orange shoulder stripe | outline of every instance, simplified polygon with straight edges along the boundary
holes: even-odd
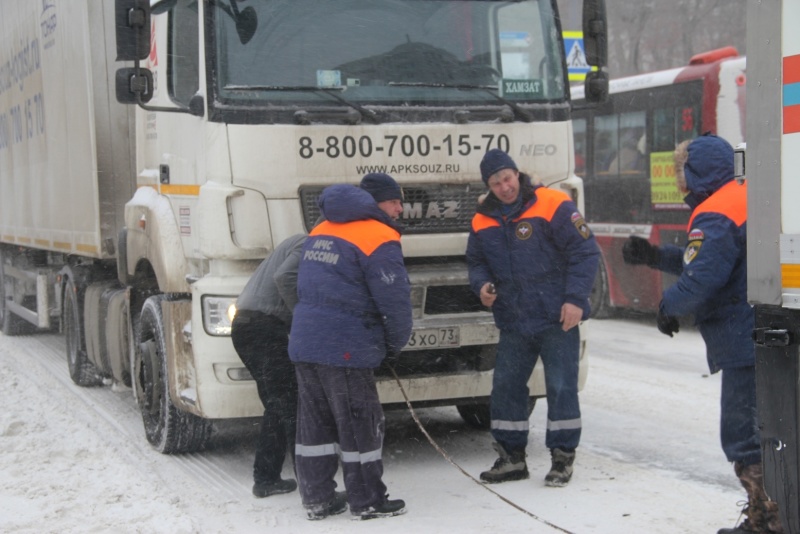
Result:
[[[718,213],[727,217],[733,221],[737,226],[741,226],[747,221],[747,183],[741,184],[733,180],[726,184],[704,201],[695,209],[690,218],[687,228],[687,232],[691,230],[695,217],[703,213]]]
[[[491,227],[498,227],[501,225],[494,219],[484,214],[476,213],[472,220],[472,229],[476,233]]]
[[[318,225],[310,232],[309,236],[328,236],[340,238],[354,245],[368,256],[372,254],[379,246],[391,241],[400,241],[400,233],[383,223],[373,219],[340,223],[334,223],[326,220]]]
[[[543,187],[536,189],[536,194],[537,198],[536,202],[518,217],[513,222],[526,218],[539,217],[547,221],[551,221],[557,209],[563,202],[571,200],[569,196],[563,192]]]

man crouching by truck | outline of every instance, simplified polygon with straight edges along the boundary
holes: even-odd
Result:
[[[755,349],[751,335],[754,329],[754,311],[747,301],[747,263],[746,254],[747,184],[734,181],[734,150],[728,142],[717,136],[706,134],[691,141],[681,143],[675,151],[675,169],[679,189],[686,194],[685,201],[693,210],[687,227],[688,239],[684,249],[672,245],[654,246],[641,237],[631,236],[623,247],[623,259],[630,264],[641,264],[680,276],[678,281],[664,292],[657,316],[658,330],[671,337],[680,330],[677,317],[692,314],[706,345],[709,369],[713,374],[722,370],[720,427],[722,448],[748,495],[748,502],[743,512],[747,517],[738,527],[720,529],[717,534],[783,533],[777,503],[769,499],[763,487],[763,471],[756,408]]]
[[[385,357],[398,355],[410,337],[412,325],[409,278],[404,264],[399,230],[394,220],[402,211],[402,193],[398,184],[387,174],[373,173],[364,177],[361,188],[346,184],[337,184],[323,190],[318,203],[326,221],[313,228],[303,249],[298,276],[298,297],[290,337],[289,354],[295,365],[299,391],[296,466],[302,500],[309,520],[316,520],[344,512],[349,504],[354,520],[394,516],[405,512],[405,502],[399,499],[389,500],[383,480],[382,453],[385,423],[373,373]],[[334,477],[341,459],[346,494],[336,491]]]

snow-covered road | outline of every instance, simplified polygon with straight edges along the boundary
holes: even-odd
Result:
[[[528,450],[531,479],[490,487],[531,514],[519,511],[462,474],[429,445],[406,410],[387,412],[387,435],[384,452],[387,483],[391,497],[405,499],[409,512],[404,516],[361,523],[351,522],[347,514],[316,522],[306,521],[297,492],[258,500],[250,495],[254,429],[253,420],[221,424],[208,452],[179,456],[163,456],[151,450],[144,439],[140,417],[129,391],[104,388],[82,389],[71,383],[63,353],[63,337],[54,335],[0,339],[0,532],[256,533],[349,533],[361,531],[393,533],[567,532],[580,533],[700,533],[735,524],[743,494],[720,448],[718,439],[719,375],[708,376],[702,341],[696,331],[684,329],[672,340],[658,333],[651,321],[614,319],[589,321],[590,374],[581,398],[584,430],[572,482],[567,488],[547,488],[541,483],[550,461],[543,444],[546,402],[540,399],[531,419],[533,427]],[[457,464],[474,476],[491,465],[495,458],[489,434],[466,427],[454,408],[430,408],[417,411],[430,434]],[[290,476],[291,466],[287,463],[284,474]]]

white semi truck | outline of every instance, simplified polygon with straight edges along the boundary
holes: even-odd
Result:
[[[746,174],[748,186],[748,299],[755,305],[756,327],[754,334],[756,353],[757,398],[766,491],[770,497],[778,502],[785,532],[792,534],[800,532],[800,339],[800,159],[800,33],[796,30],[800,15],[800,0],[769,0],[748,3],[747,36],[748,65]]]
[[[583,203],[581,183],[574,177],[570,98],[563,40],[555,0],[488,1],[350,0],[115,0],[2,0],[0,10],[0,325],[5,336],[62,329],[71,378],[82,387],[114,382],[131,388],[141,409],[147,441],[163,453],[198,450],[209,437],[212,420],[256,416],[263,412],[255,385],[233,349],[229,334],[235,299],[258,263],[284,238],[309,229],[318,217],[317,196],[328,184],[357,181],[369,171],[386,171],[405,188],[403,247],[412,284],[415,329],[398,369],[405,392],[419,405],[455,405],[468,422],[485,425],[497,333],[490,314],[469,290],[464,256],[468,228],[482,185],[478,168],[483,152],[496,147],[510,152],[522,168]],[[607,92],[605,8],[603,0],[584,1],[584,46],[589,64],[601,67],[588,75],[586,93],[597,101]],[[403,403],[403,396],[387,373],[379,371],[379,394],[386,405]],[[541,367],[531,380],[531,399],[545,394]],[[586,378],[586,356],[581,363],[581,385]]]

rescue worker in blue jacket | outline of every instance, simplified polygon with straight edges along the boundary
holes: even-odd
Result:
[[[679,276],[678,281],[664,292],[656,319],[658,330],[671,337],[679,331],[678,317],[692,315],[706,345],[708,366],[712,374],[722,370],[720,432],[723,451],[748,494],[748,505],[743,513],[748,517],[735,529],[720,529],[719,534],[783,532],[775,503],[764,492],[759,432],[756,415],[755,350],[751,335],[754,328],[754,311],[747,301],[747,264],[746,251],[747,185],[734,180],[734,150],[727,141],[714,135],[707,134],[680,144],[675,151],[676,176],[679,188],[686,194],[685,201],[692,211],[687,228],[687,245],[683,248],[672,245],[654,246],[642,237],[630,236],[623,248],[623,259],[630,264],[642,264]]]
[[[500,330],[490,403],[491,431],[499,457],[491,469],[479,475],[484,482],[495,483],[529,478],[525,459],[529,430],[529,390],[527,384],[537,360],[541,356],[545,373],[548,410],[546,445],[551,451],[552,465],[544,480],[547,486],[564,486],[570,481],[581,432],[581,416],[578,398],[579,336],[578,324],[589,317],[589,297],[598,267],[599,250],[592,234],[575,204],[566,193],[531,183],[531,178],[518,170],[512,158],[502,150],[494,149],[486,153],[480,164],[481,176],[491,191],[478,207],[468,239],[467,256],[470,285],[484,305],[492,309],[496,325]]]
[[[326,220],[313,229],[302,251],[298,280],[299,302],[295,309],[288,352],[295,365],[299,393],[296,468],[301,496],[309,519],[314,520],[344,512],[348,503],[355,519],[368,519],[397,515],[405,512],[405,503],[399,499],[389,500],[383,480],[382,450],[385,424],[373,373],[387,355],[394,356],[400,352],[410,337],[412,322],[409,281],[402,254],[399,229],[394,220],[402,211],[402,193],[398,184],[387,174],[375,173],[364,177],[361,188],[345,184],[332,185],[322,192],[319,205]],[[346,493],[336,492],[334,478],[340,457]]]

